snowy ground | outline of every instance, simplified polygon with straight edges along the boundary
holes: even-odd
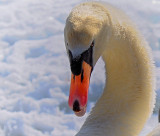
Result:
[[[68,97],[70,80],[70,73],[69,64],[65,50],[63,36],[63,31],[65,23],[65,20],[71,9],[77,4],[84,0],[71,0],[69,1],[61,0],[0,0],[0,104],[0,135],[3,136],[72,136],[77,132],[87,116],[87,114],[82,118],[77,117],[68,109],[67,102]],[[160,7],[160,1],[156,0],[118,0],[112,0],[112,4],[117,6],[122,9],[135,21],[152,48],[156,65],[157,87],[157,92],[160,92]],[[101,59],[96,66],[92,75],[91,83],[90,87],[89,104],[87,111],[89,112],[91,107],[102,91],[104,83],[104,65]],[[152,117],[141,135],[142,136],[153,128],[157,123],[157,115],[152,116]],[[95,73],[98,71],[102,71],[100,76]],[[160,99],[160,93],[158,95]]]

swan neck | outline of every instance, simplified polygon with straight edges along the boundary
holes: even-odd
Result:
[[[106,81],[104,91],[102,95],[95,105],[95,106],[84,124],[81,129],[77,136],[81,136],[81,134],[85,136],[93,136],[106,134],[106,136],[126,136],[128,135],[133,136],[137,136],[140,132],[144,126],[152,111],[154,102],[153,81],[153,77],[152,79],[153,73],[152,60],[149,55],[149,51],[146,47],[146,43],[141,40],[139,35],[133,31],[124,31],[126,38],[115,37],[117,36],[112,37],[111,46],[106,47],[106,49],[103,53],[102,56],[105,63],[106,77]],[[134,37],[131,41],[130,37]],[[83,133],[87,131],[87,134]]]

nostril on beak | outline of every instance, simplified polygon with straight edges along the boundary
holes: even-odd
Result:
[[[73,105],[73,111],[78,112],[80,111],[80,106],[78,100],[75,100],[74,104]]]

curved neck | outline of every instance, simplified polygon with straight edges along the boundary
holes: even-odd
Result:
[[[136,136],[139,134],[152,111],[153,107],[153,100],[154,96],[153,87],[153,80],[152,75],[153,77],[152,69],[151,64],[152,66],[152,61],[149,55],[149,52],[146,46],[145,42],[142,42],[141,37],[134,31],[126,29],[128,30],[122,32],[125,34],[125,38],[121,37],[122,38],[118,37],[113,34],[113,36],[109,46],[106,49],[102,56],[105,63],[106,75],[106,82],[103,94],[102,95],[96,104],[77,136],[91,136],[89,135],[95,136],[99,135],[100,136],[104,135],[107,136]]]

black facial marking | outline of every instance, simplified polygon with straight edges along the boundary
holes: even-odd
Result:
[[[70,50],[68,50],[69,58],[70,64],[73,58],[72,54]]]
[[[81,79],[81,83],[83,81],[84,75],[83,77],[84,70],[82,68]]]
[[[82,68],[82,62],[84,61],[92,67],[92,68],[91,72],[93,69],[93,53],[94,41],[93,41],[89,49],[85,51],[80,55],[75,58],[74,59],[72,53],[69,49],[68,51],[70,63],[71,70],[74,75],[78,75],[82,73],[83,75],[82,71],[83,73]],[[83,81],[83,77],[82,79],[83,76],[81,74],[81,81]]]
[[[92,67],[93,67],[93,55],[92,57],[93,53],[93,46],[89,46],[91,47],[89,49],[82,53],[82,57],[84,61]]]
[[[79,75],[81,73],[82,65],[82,61],[81,57],[77,57],[73,59],[73,57],[71,51],[70,50],[68,51],[70,63],[71,70],[74,75]]]
[[[76,58],[71,61],[71,70],[74,75],[79,75],[81,73],[82,67],[82,58],[81,57],[78,59]]]

